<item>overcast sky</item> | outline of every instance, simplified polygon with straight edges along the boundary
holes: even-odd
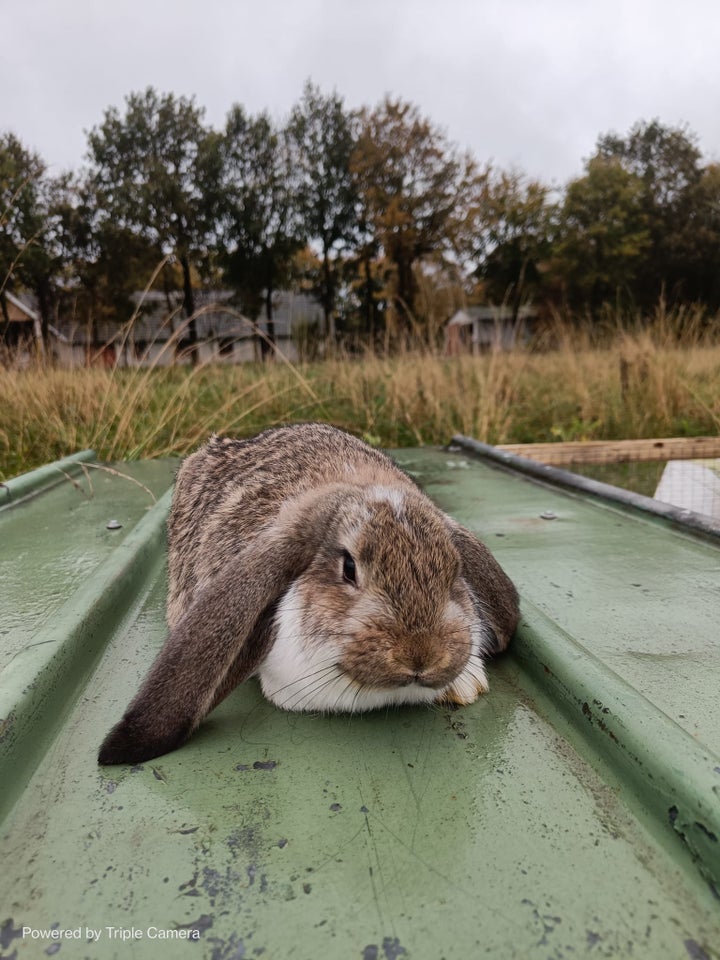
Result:
[[[267,108],[278,121],[286,116],[309,77],[327,93],[336,88],[349,107],[377,103],[387,92],[414,102],[461,147],[469,147],[479,161],[517,167],[558,186],[579,173],[600,132],[626,132],[636,120],[658,118],[667,125],[689,124],[707,160],[720,161],[720,2],[716,0],[363,0],[122,0],[24,0],[3,3],[0,69],[0,130],[12,129],[26,145],[37,149],[54,170],[81,165],[86,147],[85,131],[101,121],[105,107],[123,104],[126,94],[152,85],[160,91],[196,97],[211,124],[220,127],[232,103],[239,102],[252,112]]]

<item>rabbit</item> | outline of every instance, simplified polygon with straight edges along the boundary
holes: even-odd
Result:
[[[135,698],[102,743],[99,764],[136,763],[170,752],[185,742],[207,714],[244,679],[257,674],[265,697],[284,710],[359,712],[386,705],[443,702],[469,704],[488,689],[484,660],[507,646],[519,619],[517,590],[485,546],[475,536],[442,511],[386,455],[340,429],[320,422],[272,428],[249,440],[214,437],[183,462],[178,475],[168,522],[168,637]]]

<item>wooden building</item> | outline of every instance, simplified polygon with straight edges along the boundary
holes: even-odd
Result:
[[[1,294],[5,302],[5,309],[0,312],[0,344],[11,349],[28,349],[41,342],[41,323],[39,315],[26,300],[22,299],[7,291]]]
[[[462,353],[471,353],[476,354],[493,350],[507,350],[526,342],[532,334],[537,316],[537,309],[528,305],[520,307],[515,317],[512,308],[505,306],[486,305],[469,307],[456,312],[447,323],[445,333],[445,350],[448,355],[458,355]]]

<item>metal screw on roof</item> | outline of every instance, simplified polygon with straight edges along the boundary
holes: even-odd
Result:
[[[122,528],[122,524],[116,520],[110,519],[106,525],[107,530],[117,530]]]
[[[557,519],[557,515],[553,511],[547,510],[540,514],[540,518],[546,520],[553,520]]]

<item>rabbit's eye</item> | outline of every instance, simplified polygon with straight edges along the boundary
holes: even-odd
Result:
[[[347,551],[343,551],[343,578],[347,583],[356,584],[356,566],[353,558]]]

